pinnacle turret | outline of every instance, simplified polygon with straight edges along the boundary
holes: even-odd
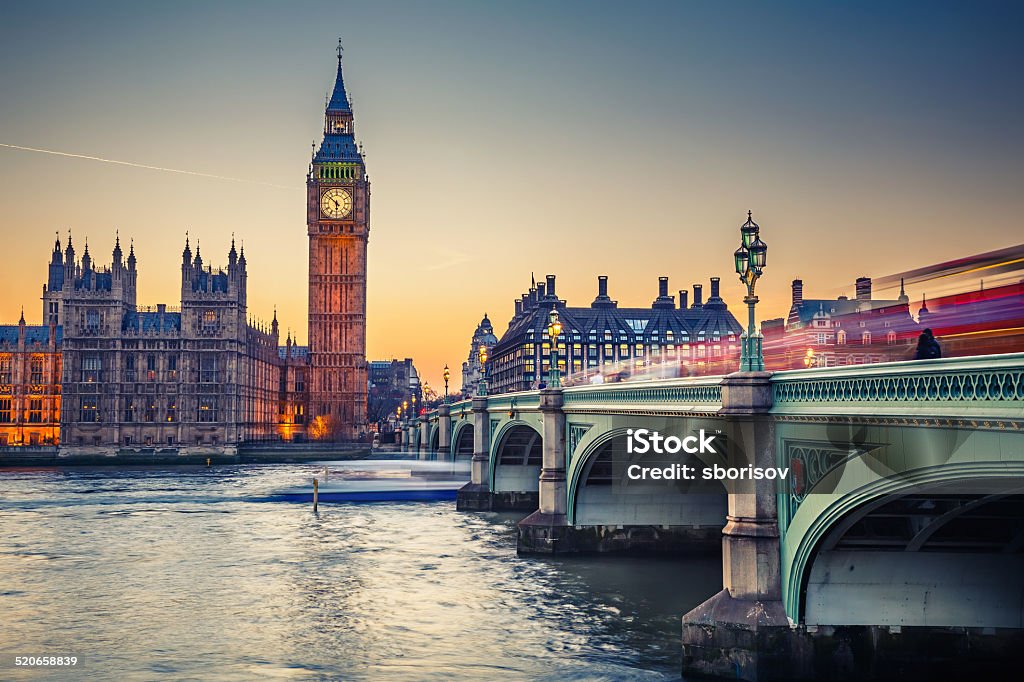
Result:
[[[343,50],[340,38],[337,48],[337,62],[338,62],[336,79],[332,93],[327,103],[326,108],[327,112],[351,112],[351,108],[348,96],[345,87],[343,79],[342,62]]]
[[[115,246],[112,253],[112,263],[115,267],[121,264],[123,255],[119,240],[119,231],[115,231]]]

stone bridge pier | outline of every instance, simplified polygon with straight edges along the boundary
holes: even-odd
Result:
[[[723,590],[683,617],[682,636],[684,654],[683,673],[751,680],[764,679],[777,658],[778,670],[794,674],[792,653],[779,646],[780,640],[789,634],[790,627],[782,599],[780,555],[780,534],[777,521],[777,485],[775,481],[762,480],[736,486],[729,494],[727,522],[722,532]],[[774,421],[768,416],[772,405],[771,373],[757,372],[727,376],[722,380],[723,406],[719,413],[730,423],[734,451],[745,453],[754,467],[768,468],[776,465]]]
[[[518,548],[520,552],[552,553],[569,549],[564,546],[572,542],[575,534],[573,528],[568,525],[566,511],[567,488],[565,462],[565,432],[566,418],[562,409],[563,403],[562,389],[551,388],[540,391],[540,408],[543,418],[543,444],[542,467],[539,479],[539,509],[518,524]]]
[[[491,496],[489,480],[490,442],[487,396],[477,396],[472,399],[473,451],[471,463],[471,481],[458,491],[457,508],[460,511],[483,511],[491,509]]]

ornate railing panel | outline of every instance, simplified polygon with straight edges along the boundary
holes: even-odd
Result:
[[[507,410],[513,408],[517,410],[524,409],[534,409],[539,407],[539,391],[510,393],[488,396],[488,410]]]
[[[694,406],[716,408],[720,406],[722,401],[721,376],[693,379],[673,380],[621,385],[616,384],[571,388],[564,391],[564,403],[567,408],[577,408],[589,405],[608,407],[628,406],[640,408],[653,406],[666,407],[684,407]]]
[[[809,412],[808,407],[823,413],[843,412],[853,408],[877,409],[881,412],[919,411],[924,408],[933,413],[938,409],[944,415],[956,414],[969,415],[981,412],[995,416],[1024,416],[1024,353],[927,361],[890,363],[814,370],[800,370],[775,373],[772,378],[773,412]]]

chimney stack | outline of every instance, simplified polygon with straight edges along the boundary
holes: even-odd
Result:
[[[792,282],[792,305],[796,306],[802,304],[803,300],[803,284],[802,279],[794,279]]]
[[[720,298],[720,277],[710,277],[710,297],[715,299]]]
[[[702,295],[702,284],[696,283],[692,286],[693,290],[694,297],[693,308],[703,308]]]
[[[523,305],[521,299],[515,299],[515,312],[514,314],[517,318],[523,311]]]
[[[545,297],[545,283],[538,283],[536,291],[536,300],[539,301],[543,300]]]
[[[664,298],[668,296],[668,277],[659,277],[659,298]]]
[[[556,297],[555,284],[555,275],[550,274],[546,276],[546,286],[547,296],[552,297]]]
[[[616,303],[609,298],[608,293],[608,277],[604,275],[598,276],[598,294],[590,306],[596,308],[611,308],[616,307]]]
[[[678,290],[679,298],[679,309],[684,310],[688,307],[688,290]]]
[[[872,292],[872,283],[870,277],[858,277],[855,284],[856,292],[856,299],[859,301],[870,301]]]

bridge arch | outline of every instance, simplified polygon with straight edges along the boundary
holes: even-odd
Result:
[[[431,425],[428,443],[428,459],[433,460],[439,459],[439,439],[440,429],[439,424],[435,423]]]
[[[453,433],[451,445],[451,457],[452,461],[469,460],[473,457],[474,443],[474,428],[472,423],[467,421],[463,421],[456,424]]]
[[[870,483],[840,496],[828,496],[805,511],[813,515],[792,551],[784,551],[785,603],[789,618],[807,625],[880,625],[954,627],[1024,627],[1024,490],[1024,463],[979,462],[926,468]]]
[[[543,451],[542,435],[531,423],[520,420],[510,420],[503,424],[493,438],[490,457],[490,488],[492,492],[536,492],[539,488],[539,477],[542,463]]]
[[[568,483],[567,517],[569,525],[588,526],[616,525],[675,526],[718,530],[725,525],[728,503],[726,488],[718,481],[624,481],[620,468],[625,462],[642,462],[640,455],[631,455],[626,452],[627,429],[623,427],[609,430],[597,436],[587,444],[581,454],[573,457],[573,464]],[[694,456],[684,459],[679,456],[663,456],[663,466],[677,462],[701,468],[704,464]]]

